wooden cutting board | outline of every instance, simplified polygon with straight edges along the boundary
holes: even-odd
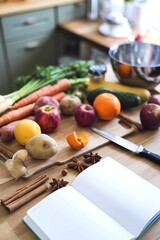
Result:
[[[56,131],[49,135],[57,141],[58,145],[58,150],[57,154],[50,158],[46,160],[30,159],[27,164],[28,173],[26,177],[30,177],[30,176],[47,168],[56,165],[62,165],[67,163],[74,157],[78,157],[82,155],[108,143],[109,141],[93,132],[88,128],[82,128],[77,125],[73,117],[63,117],[59,126]],[[135,129],[132,125],[125,124],[117,118],[113,119],[115,120],[109,121],[99,121],[95,122],[94,126],[98,127],[98,128],[107,130],[120,136],[125,136],[135,131]],[[89,141],[88,145],[84,148],[80,150],[75,150],[71,149],[66,140],[66,136],[72,131],[76,131],[77,134],[83,131],[85,131],[88,137]],[[13,154],[17,151],[23,148],[20,144],[18,144],[16,140],[14,140],[7,144],[0,141],[0,155],[7,158],[12,158]]]

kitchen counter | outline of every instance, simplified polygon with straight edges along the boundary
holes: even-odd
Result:
[[[59,29],[67,34],[68,34],[75,37],[81,41],[88,43],[88,46],[92,46],[98,48],[98,49],[106,52],[106,50],[110,48],[113,44],[121,44],[129,41],[127,37],[123,38],[115,38],[108,36],[102,35],[98,30],[99,25],[102,23],[102,20],[96,20],[94,21],[86,19],[78,19],[76,20],[65,22],[63,22],[59,24]],[[145,42],[149,42],[157,44],[160,44],[160,33],[156,35],[155,34],[152,30],[150,30],[145,34],[144,39]],[[133,29],[132,34],[136,36],[139,32],[137,30]]]
[[[98,48],[98,49],[106,52],[106,49],[111,47],[114,43],[120,44],[128,41],[128,38],[115,38],[107,36],[105,36],[100,33],[99,33],[98,29],[99,25],[103,22],[100,20],[96,20],[94,21],[86,19],[77,19],[79,20],[75,20],[67,22],[63,22],[59,24],[59,29],[67,34],[69,34],[75,37],[81,41],[83,41],[94,47]]]
[[[87,1],[83,0],[44,0],[46,1],[40,0],[21,0],[13,1],[9,0],[11,1],[0,1],[0,16],[4,16],[21,13],[25,12],[30,11],[38,10],[47,8],[61,6],[69,4],[80,4]]]

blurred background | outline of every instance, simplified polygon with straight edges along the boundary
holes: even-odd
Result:
[[[128,41],[133,41],[139,33],[138,40],[147,41],[153,43],[160,43],[160,1],[156,0],[49,0],[45,1],[39,0],[0,0],[0,70],[1,74],[0,79],[0,93],[9,93],[14,87],[14,80],[19,76],[32,73],[37,65],[45,66],[52,65],[64,64],[77,59],[91,59],[108,63],[108,57],[107,52],[110,46],[115,43],[122,43]],[[131,30],[136,28],[136,33]],[[149,32],[146,39],[145,35]]]

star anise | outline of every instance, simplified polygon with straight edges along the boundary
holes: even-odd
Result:
[[[73,169],[78,170],[79,174],[81,172],[88,167],[88,165],[82,162],[75,157],[71,160],[73,161],[67,165],[68,167]]]
[[[51,185],[52,191],[55,191],[61,188],[66,186],[68,183],[68,182],[63,179],[60,179],[52,178],[52,182],[48,183]]]
[[[97,154],[99,153],[95,153],[95,154],[92,152],[88,153],[87,153],[83,155],[84,159],[86,163],[90,163],[94,164],[98,162],[99,162],[102,157],[99,155]]]

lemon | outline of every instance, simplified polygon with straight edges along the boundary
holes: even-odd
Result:
[[[35,121],[28,119],[24,119],[22,120],[18,123],[17,124],[15,127],[14,131],[15,139],[16,139],[19,144],[20,142],[20,144],[25,146],[25,145],[29,139],[30,139],[34,136],[38,134],[41,134],[41,129],[39,125]]]

